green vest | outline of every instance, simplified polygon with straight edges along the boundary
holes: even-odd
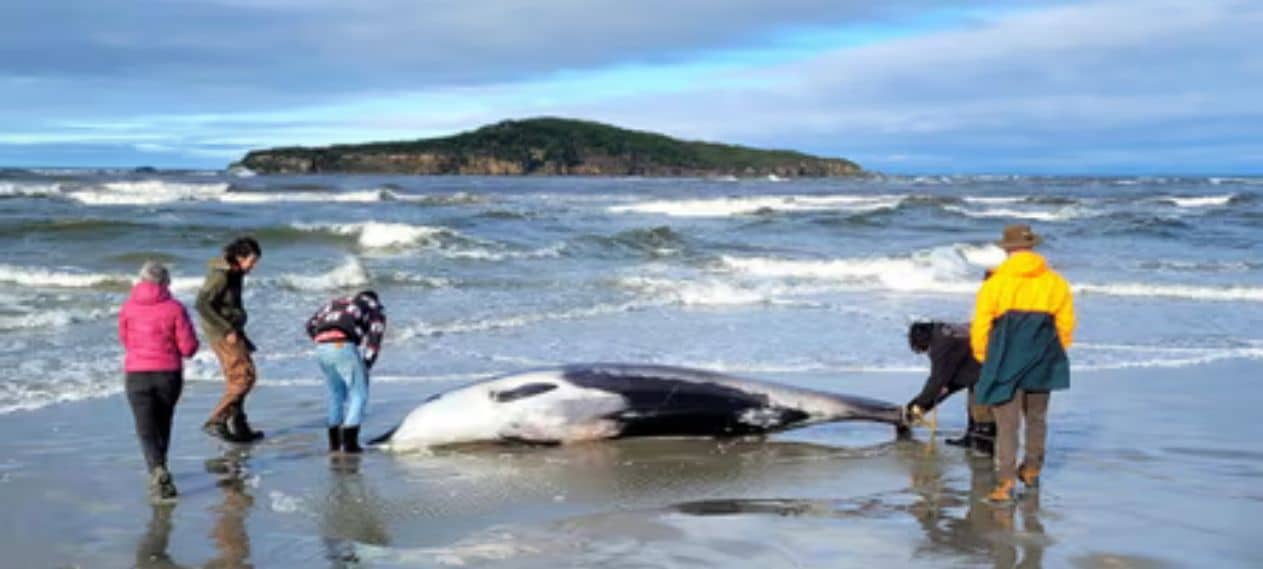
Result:
[[[1016,390],[1044,392],[1069,388],[1070,372],[1068,358],[1060,342],[1052,315],[1042,312],[1010,311],[995,320],[989,337],[987,353],[975,391],[976,403],[988,405],[999,405],[1012,399]]]

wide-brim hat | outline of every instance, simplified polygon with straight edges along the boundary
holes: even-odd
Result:
[[[994,243],[1005,250],[1032,248],[1042,243],[1042,238],[1031,230],[1030,226],[1025,224],[1015,224],[1005,227],[1001,240]]]

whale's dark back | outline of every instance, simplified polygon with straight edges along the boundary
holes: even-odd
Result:
[[[564,379],[580,387],[616,393],[628,401],[627,409],[607,417],[623,425],[620,437],[672,436],[739,436],[766,432],[769,425],[783,428],[808,419],[807,414],[799,410],[773,406],[766,395],[719,383],[725,376],[704,371],[662,366],[644,366],[621,364],[568,365],[563,372]],[[740,420],[743,416],[757,412],[762,420],[757,423]]]

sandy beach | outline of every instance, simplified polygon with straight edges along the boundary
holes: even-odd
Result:
[[[1252,520],[1263,514],[1263,454],[1257,445],[1263,429],[1250,420],[1260,363],[1240,360],[1174,370],[1143,369],[1075,374],[1074,387],[1053,400],[1049,461],[1042,490],[1024,495],[1014,507],[994,507],[979,500],[993,482],[989,462],[933,439],[923,428],[913,441],[895,442],[886,427],[854,424],[825,425],[760,440],[632,440],[548,448],[472,448],[406,456],[369,452],[358,458],[330,457],[322,449],[321,391],[313,388],[268,388],[264,380],[251,412],[270,437],[251,448],[215,444],[196,429],[220,387],[214,382],[190,382],[178,414],[171,466],[183,494],[174,506],[151,507],[145,497],[143,466],[121,396],[0,415],[0,498],[8,512],[0,546],[10,567],[402,567],[455,566],[552,567],[828,567],[851,566],[998,567],[1252,567],[1263,561]],[[804,376],[779,378],[898,400],[921,381],[914,374],[859,374],[839,380]],[[384,430],[416,402],[445,383],[377,385],[369,432]],[[941,412],[939,437],[958,431],[964,418],[956,399]]]

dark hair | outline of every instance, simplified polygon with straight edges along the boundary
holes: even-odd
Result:
[[[257,240],[249,236],[243,236],[235,239],[223,249],[225,260],[235,265],[237,258],[244,258],[252,256],[262,257],[261,248]]]
[[[929,350],[933,329],[937,323],[929,321],[919,321],[911,324],[908,331],[908,340],[910,348],[913,352],[921,353]]]
[[[360,297],[368,297],[372,299],[375,303],[380,303],[380,301],[377,293],[371,289],[367,289],[360,292],[355,296]]]

